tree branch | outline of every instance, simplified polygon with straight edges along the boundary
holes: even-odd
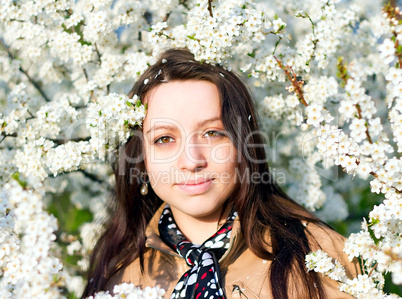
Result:
[[[167,13],[163,20],[164,22],[168,22],[167,21],[170,16],[172,12],[171,10],[169,13]]]
[[[186,4],[187,0],[180,0],[179,3],[180,4],[184,6],[187,10],[191,10],[190,9],[187,3]]]
[[[46,139],[53,142],[58,145],[66,144],[68,142],[77,142],[84,141],[88,141],[92,138],[89,136],[82,138],[76,138],[66,139],[68,138],[60,139],[55,139],[43,137]],[[17,137],[18,135],[17,133],[7,134],[5,132],[1,132],[0,136],[4,136],[3,137],[0,142],[0,143],[7,137]]]
[[[370,174],[371,175],[377,179],[379,180],[379,178],[377,174],[375,172],[371,171]],[[401,193],[402,191],[393,186],[390,187],[395,190],[397,193]],[[383,184],[385,183],[383,182],[382,182]],[[357,158],[356,160],[358,160]],[[360,164],[360,161],[359,162]]]
[[[96,43],[94,43],[95,50],[97,54],[99,63],[101,64],[102,63],[101,58],[102,54],[100,52]]]
[[[146,11],[143,16],[149,26],[152,26],[152,14],[150,12]]]
[[[77,170],[80,172],[86,177],[92,180],[101,184],[102,183],[104,183],[104,181],[99,178],[95,175],[86,171],[86,170],[81,169]]]
[[[281,61],[274,56],[275,60],[276,60],[278,65],[285,73],[294,88],[295,92],[298,96],[300,101],[306,108],[308,105],[304,97],[302,87],[305,81],[301,81],[297,80],[297,76],[293,69],[289,66],[284,66]]]
[[[208,10],[211,17],[213,17],[212,4],[212,0],[208,0]]]
[[[398,39],[397,40],[398,35],[395,29],[396,29],[395,24],[393,24],[394,20],[400,21],[402,18],[402,14],[395,0],[390,0],[388,4],[387,4],[383,7],[383,11],[387,16],[387,18],[392,29],[393,39],[395,50],[395,56],[397,57],[398,61],[398,67],[402,69],[402,54],[399,49],[400,45]]]
[[[289,66],[284,66],[281,61],[274,56],[275,60],[277,61],[278,65],[285,73],[294,88],[295,93],[299,96],[299,101],[306,107],[308,107],[308,105],[304,98],[302,87],[304,83],[303,81],[299,81],[297,80],[297,76],[293,69]],[[366,134],[367,138],[370,143],[373,143],[370,134],[369,135],[367,124],[366,126]],[[363,118],[361,114],[361,110],[358,104],[356,106],[360,120],[361,119]],[[374,172],[373,171],[369,174],[378,179],[378,175]],[[392,187],[396,192],[401,193],[402,191],[394,187]],[[359,159],[356,158],[356,162],[358,166],[360,163]],[[345,85],[347,80],[347,76],[344,76],[343,80],[345,80]]]
[[[89,79],[88,74],[85,68],[83,66],[82,70],[83,68],[83,72],[85,77],[88,83]]]
[[[366,123],[365,125],[366,129],[365,131],[367,139],[371,145],[373,143],[372,139],[369,133],[368,125]],[[355,106],[357,110],[358,114],[358,118],[361,119],[363,119],[361,112],[361,109],[359,104],[356,104]]]
[[[43,90],[38,82],[29,76],[28,72],[22,68],[22,67],[20,64],[19,71],[23,73],[31,83],[38,91],[44,99],[46,102],[50,102],[50,100],[49,98]],[[0,39],[0,42],[2,46],[6,51],[7,52],[10,59],[13,60],[15,59],[14,55],[12,54],[10,50],[4,43],[2,39]]]
[[[338,72],[337,76],[342,80],[343,88],[347,83],[350,78],[347,68],[347,64],[345,63],[344,62],[343,57],[339,57],[337,61],[337,66]],[[373,142],[369,132],[368,126],[369,125],[365,124],[366,129],[365,132],[367,139],[371,145]],[[359,104],[355,104],[357,105],[354,105],[358,113],[358,117],[359,119],[363,119],[361,108]]]
[[[57,139],[45,138],[48,140],[53,142],[58,145],[62,145],[67,143],[70,142],[77,142],[84,141],[88,141],[92,138],[89,136],[88,137],[82,138],[62,139]]]
[[[402,54],[398,52],[399,46],[399,39],[398,41],[396,32],[394,32],[395,40],[396,40],[395,43],[395,53],[396,51],[395,55],[397,56],[398,60],[399,69],[400,68],[402,68]]]
[[[6,138],[7,137],[17,137],[17,134],[16,133],[8,134],[4,133],[6,132],[2,132],[1,131],[0,136],[3,136],[0,141],[0,145]],[[1,147],[1,149],[4,149],[4,147]]]
[[[0,136],[1,135],[5,137],[1,140],[3,141],[6,137],[17,137],[17,133],[6,134],[5,132],[1,132]]]

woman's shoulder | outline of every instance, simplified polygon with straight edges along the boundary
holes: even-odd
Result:
[[[312,252],[320,250],[324,251],[327,255],[334,259],[338,260],[344,267],[349,278],[356,277],[360,273],[360,269],[359,264],[357,259],[350,261],[347,255],[343,250],[345,246],[346,238],[329,227],[323,224],[314,223],[310,222],[303,222],[303,224],[306,228],[307,236],[311,250]]]
[[[139,256],[129,264],[122,268],[108,281],[107,290],[112,293],[114,286],[123,283],[131,283],[135,286],[143,289],[147,287],[158,287],[163,289],[167,292],[172,292],[175,285],[174,282],[177,282],[183,273],[187,271],[187,265],[184,259],[178,257],[169,252],[151,247],[146,247],[143,257],[143,264],[142,268]]]
[[[300,220],[304,226],[311,251],[315,251],[322,250],[329,256],[339,261],[345,268],[347,276],[350,278],[356,277],[360,272],[360,267],[357,259],[350,261],[347,255],[343,251],[345,244],[346,238],[321,221],[309,211],[288,198],[278,198],[282,206],[283,206],[290,210],[293,214],[298,215]]]

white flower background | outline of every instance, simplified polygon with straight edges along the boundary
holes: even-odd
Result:
[[[101,229],[113,181],[111,165],[116,147],[130,136],[130,130],[144,117],[145,109],[126,96],[135,81],[163,50],[172,47],[188,47],[200,61],[222,64],[243,76],[255,95],[261,126],[264,130],[273,175],[294,199],[349,236],[345,249],[350,258],[361,257],[363,274],[352,280],[345,277],[342,266],[322,252],[312,253],[305,258],[307,267],[337,280],[342,290],[358,298],[400,298],[402,275],[402,20],[397,0],[383,6],[379,0],[307,0],[303,1],[189,0],[0,0],[0,298],[75,298],[80,296],[85,285],[84,274],[88,266],[88,256]],[[147,288],[143,290],[124,284],[116,287],[114,298],[161,298],[163,290]],[[110,294],[101,292],[95,298],[113,298]]]

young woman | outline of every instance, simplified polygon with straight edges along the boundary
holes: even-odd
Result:
[[[112,291],[115,284],[129,281],[139,287],[158,286],[166,290],[166,296],[173,298],[349,298],[337,289],[337,283],[314,272],[306,272],[305,255],[311,251],[322,249],[345,266],[349,276],[355,276],[358,268],[342,253],[343,238],[306,210],[291,200],[271,179],[252,100],[246,87],[235,74],[221,67],[197,62],[188,50],[173,49],[167,51],[143,74],[130,93],[131,97],[136,94],[148,108],[145,120],[121,150],[115,171],[116,183],[115,204],[109,221],[93,252],[88,283],[83,296],[105,289]]]

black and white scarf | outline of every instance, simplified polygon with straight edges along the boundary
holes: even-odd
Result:
[[[169,205],[167,204],[164,209],[159,222],[159,230],[161,239],[181,256],[191,268],[182,275],[175,288],[170,298],[184,298],[188,299],[209,298],[214,298],[225,299],[224,287],[221,285],[221,281],[218,261],[228,249],[233,221],[237,217],[237,212],[230,213],[225,224],[212,236],[200,245],[192,243],[186,239],[177,226],[175,222]]]

